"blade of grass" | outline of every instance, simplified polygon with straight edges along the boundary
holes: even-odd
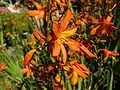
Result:
[[[66,81],[67,90],[72,90],[71,83],[70,85],[70,80],[69,79],[67,80]],[[66,71],[65,73],[64,71],[66,78],[68,76]]]
[[[79,78],[78,83],[78,90],[82,90],[82,83],[83,79],[81,78]]]
[[[111,74],[110,81],[108,86],[108,90],[114,90],[112,89],[113,83],[113,72],[111,72]]]

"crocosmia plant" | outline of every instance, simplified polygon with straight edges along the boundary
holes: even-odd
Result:
[[[119,77],[120,79],[120,35],[120,2],[116,0],[17,0],[15,4],[14,0],[5,1],[9,3],[13,2],[14,9],[20,8],[24,11],[20,13],[8,13],[2,12],[5,10],[0,10],[0,25],[1,23],[0,32],[0,89],[3,90],[118,90],[120,82]]]

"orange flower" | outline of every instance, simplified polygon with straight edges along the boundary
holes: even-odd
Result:
[[[119,56],[120,54],[116,52],[107,50],[108,49],[99,49],[98,52],[101,51],[105,52],[104,53],[104,60],[106,60],[111,56]]]
[[[7,69],[7,67],[5,63],[0,63],[0,71]]]
[[[56,57],[60,55],[60,51],[62,54],[62,62],[65,63],[67,59],[67,53],[64,45],[67,45],[70,49],[71,50],[76,51],[80,51],[84,53],[90,57],[95,57],[95,55],[94,55],[82,44],[81,44],[78,42],[70,38],[69,37],[75,34],[77,30],[77,27],[72,27],[68,28],[67,29],[68,25],[73,17],[72,13],[70,9],[68,9],[65,16],[60,20],[60,25],[59,22],[55,21],[53,21],[53,26],[52,31],[47,37],[44,35],[40,33],[37,30],[33,32],[33,34],[37,40],[40,40],[41,38],[48,42],[49,50],[52,54],[53,57]]]
[[[106,20],[105,17],[101,16],[103,17],[100,17],[100,21],[95,20],[97,21],[93,21],[94,24],[98,24],[99,25],[91,30],[91,34],[94,34],[92,35],[96,34],[101,35],[106,34],[108,36],[112,37],[111,30],[117,30],[116,26],[115,28],[113,24],[114,23],[109,22],[112,20],[112,16],[108,16]]]
[[[27,78],[30,78],[31,75],[33,75],[32,67],[28,65],[27,64],[26,68],[22,69],[21,72],[23,74],[27,74]]]
[[[79,43],[72,39],[68,38],[70,36],[74,35],[77,30],[77,27],[71,28],[67,28],[69,23],[73,16],[72,17],[72,12],[68,9],[65,16],[61,19],[61,24],[59,25],[57,21],[53,21],[53,32],[47,37],[51,37],[51,41],[49,38],[50,44],[49,42],[49,47],[51,51],[53,56],[55,57],[59,55],[61,50],[62,54],[62,59],[63,63],[65,63],[67,59],[67,53],[65,48],[64,45],[65,44],[69,46],[69,48],[75,51],[80,51],[79,44]]]
[[[71,78],[72,84],[72,85],[76,85],[78,81],[78,76],[83,77],[81,78],[86,78],[89,76],[86,74],[90,74],[90,72],[86,67],[84,64],[80,64],[79,61],[75,60],[71,60],[68,62],[64,65],[63,64],[63,69],[69,73],[70,73],[68,77],[67,75],[67,78]]]
[[[3,25],[8,25],[10,23],[6,22],[3,22]]]
[[[30,10],[27,12],[29,16],[37,16],[39,18],[37,19],[41,19],[44,18],[45,14],[45,8],[37,2],[36,2],[32,0],[33,4],[36,6],[37,10]]]

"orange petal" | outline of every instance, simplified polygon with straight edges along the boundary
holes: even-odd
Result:
[[[56,82],[61,84],[62,86],[64,83],[62,79],[61,81],[61,77],[58,73],[57,76],[55,78]]]
[[[86,19],[82,18],[81,19],[84,23],[88,24],[88,21]]]
[[[61,0],[56,0],[57,3],[61,3]]]
[[[89,74],[90,72],[88,68],[83,64],[79,64],[77,63],[76,65],[77,67],[82,69],[87,73]]]
[[[84,72],[83,70],[77,68],[77,67],[73,65],[72,67],[74,72],[78,73],[77,74],[83,78],[87,78],[88,77]]]
[[[61,21],[61,27],[60,32],[65,30],[67,27],[69,23],[73,16],[71,10],[69,8],[66,13],[66,14]]]
[[[71,50],[76,51],[80,51],[80,47],[79,43],[72,39],[68,38],[63,38],[67,41],[63,43],[66,43],[68,45]]]
[[[25,68],[21,70],[21,73],[24,74],[28,72],[28,68]]]
[[[56,81],[59,82],[61,81],[61,78],[59,74],[57,74],[57,76],[55,78]]]
[[[86,1],[84,0],[79,0],[83,3]]]
[[[70,65],[72,65],[78,62],[77,60],[70,60]]]
[[[60,43],[61,53],[62,51],[62,57],[63,63],[66,63],[67,59],[67,53],[65,48],[63,44]]]
[[[68,79],[72,77],[72,73],[65,78]]]
[[[27,12],[29,16],[38,16],[38,19],[44,18],[45,12],[42,8],[41,10],[30,10]]]
[[[53,37],[52,36],[50,33],[47,37],[47,42],[51,41]]]
[[[42,39],[41,38],[39,32],[35,30],[33,33],[33,37],[37,39],[38,40]]]
[[[104,43],[108,41],[106,40],[100,40],[100,42]]]
[[[35,16],[39,15],[40,11],[38,10],[30,10],[27,12],[29,16]]]
[[[99,49],[98,52],[100,51],[104,51],[104,60],[108,59],[110,56],[119,56],[120,54],[116,52],[107,50],[108,49]]]
[[[40,38],[46,39],[46,36],[38,31],[39,30],[35,30],[33,33],[34,37],[38,40],[42,39]]]
[[[36,49],[33,49],[28,52],[27,53],[25,56],[24,60],[23,65],[27,65],[32,58],[34,54],[36,51]]]
[[[58,56],[60,53],[60,44],[56,41],[54,42],[53,51],[53,56]]]
[[[110,22],[112,20],[113,16],[109,16],[111,15],[107,16],[107,19],[106,20]]]
[[[41,9],[43,9],[43,6],[38,3],[39,2],[32,1],[34,5],[35,5],[38,10]]]
[[[64,90],[68,90],[65,88],[61,89]]]
[[[98,27],[93,28],[90,33],[94,35],[95,34],[96,34],[97,29],[101,26],[96,26]]]
[[[56,0],[57,3],[61,6],[66,6],[66,4],[62,3],[61,0]]]
[[[56,36],[57,36],[59,29],[58,31],[59,27],[58,22],[57,21],[53,21],[53,31]]]
[[[68,6],[64,3],[60,3],[59,5],[65,7],[63,6]]]
[[[7,67],[5,63],[0,63],[0,71],[7,69]]]
[[[112,56],[119,56],[120,54],[116,52],[112,51],[109,51],[109,54]]]
[[[63,69],[66,71],[70,72],[70,66],[63,66]]]
[[[66,3],[70,0],[62,0],[63,3]]]
[[[38,19],[40,19],[44,18],[45,12],[44,10],[40,10],[40,12],[38,16]]]
[[[28,72],[27,71],[27,76],[25,77],[30,78],[31,75],[33,75],[33,73],[30,68]]]
[[[73,72],[73,75],[71,79],[72,83],[72,85],[76,85],[78,81],[78,74],[75,72]]]
[[[102,0],[98,0],[98,3],[101,4],[102,4]]]
[[[48,71],[50,71],[54,69],[52,68],[54,67],[50,66],[48,67]]]
[[[76,24],[80,24],[81,22],[80,18],[79,20],[76,20]]]
[[[83,44],[81,47],[80,45],[80,50],[82,51],[87,55],[92,58],[93,57],[97,57],[89,51]]]
[[[61,32],[58,36],[58,38],[68,37],[74,35],[77,30],[77,27],[69,29],[65,30],[67,31]]]

